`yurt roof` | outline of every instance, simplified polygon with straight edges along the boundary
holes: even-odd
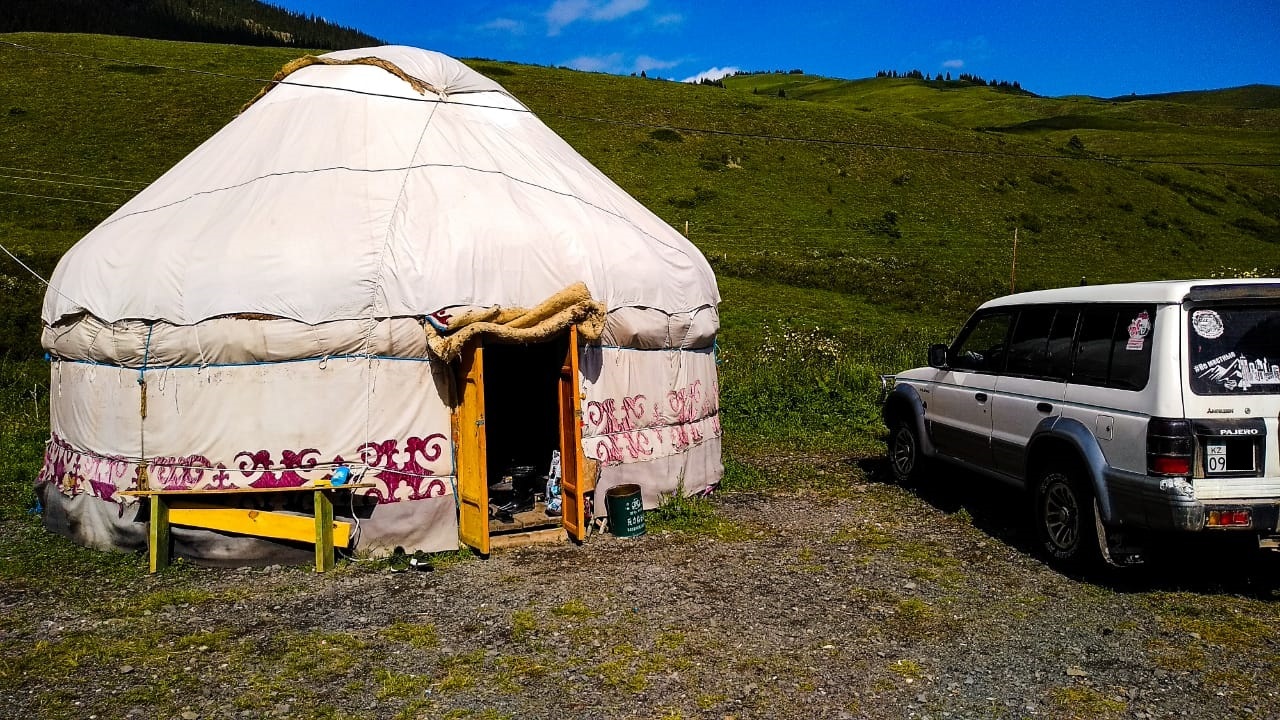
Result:
[[[690,242],[597,170],[501,86],[446,55],[413,48],[392,46],[329,53],[326,62],[378,58],[377,64],[311,64],[292,72],[222,129],[79,241],[58,264],[41,314],[47,324],[86,312],[108,322],[126,319],[160,320],[183,325],[230,314],[255,313],[312,323],[375,317],[416,316],[459,305],[530,307],[579,280],[608,308],[643,307],[678,313],[718,304],[719,296],[709,264]]]

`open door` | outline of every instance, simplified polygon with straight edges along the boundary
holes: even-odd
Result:
[[[458,403],[453,416],[454,424],[453,428],[459,505],[459,538],[464,543],[485,556],[490,552],[488,484],[483,369],[483,345],[477,340],[464,348],[459,358],[458,379]]]
[[[578,382],[579,374],[578,336],[576,326],[570,326],[567,353],[560,372],[560,440],[562,507],[563,525],[567,533],[573,540],[581,542],[585,536],[584,506],[580,476],[583,465],[582,444],[581,399]]]

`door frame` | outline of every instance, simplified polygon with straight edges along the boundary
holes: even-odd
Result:
[[[455,370],[456,398],[451,420],[457,479],[459,541],[486,556],[490,550],[488,503],[487,442],[485,423],[484,353],[482,340],[478,338],[462,348]],[[558,410],[561,466],[562,524],[569,538],[581,542],[585,536],[584,504],[581,481],[585,459],[582,447],[582,419],[579,362],[578,331],[572,324],[568,329],[568,348],[560,369]]]
[[[458,532],[460,541],[482,555],[487,555],[490,550],[487,457],[487,441],[485,427],[483,341],[479,338],[465,345],[459,356],[456,371],[456,405],[452,414],[452,429],[458,500]]]
[[[565,359],[560,369],[560,403],[559,401],[562,516],[562,525],[570,538],[579,543],[584,539],[586,527],[582,486],[582,470],[584,463],[582,436],[582,426],[581,393],[579,389],[579,355],[577,326],[570,325],[568,336],[568,347]]]

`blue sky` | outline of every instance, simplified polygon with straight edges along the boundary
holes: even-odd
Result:
[[[1025,88],[1043,95],[1087,94],[1101,96],[1227,87],[1253,83],[1280,84],[1280,0],[1242,0],[1238,2],[1190,2],[1142,0],[1071,2],[1040,1],[969,3],[905,0],[898,2],[760,2],[756,0],[544,0],[540,2],[427,3],[416,0],[275,0],[278,4],[358,28],[393,43],[414,45],[460,57],[479,57],[624,74],[639,72],[680,80],[731,69],[756,70],[800,68],[810,73],[849,78],[873,76],[877,70],[970,73],[989,79],[1017,80]]]

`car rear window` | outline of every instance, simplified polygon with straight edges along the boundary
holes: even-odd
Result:
[[[1235,304],[1194,306],[1187,312],[1189,381],[1191,390],[1198,395],[1268,394],[1280,393],[1280,304],[1243,305]]]

